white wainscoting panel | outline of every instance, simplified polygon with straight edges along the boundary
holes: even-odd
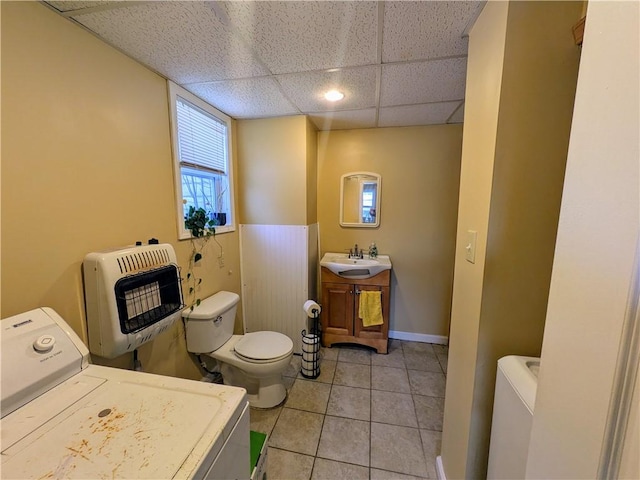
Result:
[[[240,246],[243,312],[245,333],[263,330],[276,331],[287,335],[294,341],[294,353],[301,353],[301,331],[307,327],[307,318],[302,308],[305,301],[309,299],[310,289],[315,290],[317,269],[317,225],[306,226],[288,225],[240,225]],[[315,296],[315,291],[310,292]]]

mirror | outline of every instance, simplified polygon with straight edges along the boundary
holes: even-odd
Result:
[[[381,176],[377,174],[368,172],[353,172],[342,175],[341,179],[340,214],[340,225],[344,227],[377,227],[380,223],[380,202]]]

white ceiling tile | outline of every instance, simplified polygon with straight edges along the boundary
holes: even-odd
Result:
[[[376,108],[360,110],[313,113],[308,116],[320,131],[333,130],[358,129],[363,128],[374,128],[376,125]]]
[[[130,2],[126,0],[55,0],[48,3],[62,14],[82,24],[119,50],[193,92],[232,117],[241,118],[258,118],[307,113],[320,129],[367,128],[381,126],[464,122],[467,40],[463,37],[485,4],[485,0],[421,1],[336,1],[332,0],[222,1],[164,1]],[[332,104],[323,99],[323,94],[333,87],[345,93],[344,100]]]
[[[294,107],[281,92],[276,82],[270,77],[225,81],[219,82],[185,85],[185,88],[233,118],[254,118],[300,114],[301,112]]]
[[[282,86],[283,91],[300,110],[316,112],[335,110],[354,110],[376,106],[376,78],[377,66],[361,67],[329,72],[310,72],[275,76]],[[337,102],[328,102],[323,96],[327,91],[332,89],[340,90],[345,95],[344,99]]]
[[[459,104],[459,102],[445,102],[419,105],[412,105],[380,108],[378,127],[389,127],[415,125],[446,124],[447,120]]]
[[[238,29],[271,72],[276,74],[372,64],[376,62],[377,36],[377,2],[359,1],[267,1],[247,2],[233,1],[222,4],[232,23]]]
[[[218,20],[213,11],[205,2],[156,2],[149,4],[133,4],[128,7],[74,16],[73,18],[96,33],[112,45],[126,52],[134,58],[180,84],[263,75],[269,73],[254,60],[250,51],[240,42],[234,39],[230,30]]]
[[[474,1],[386,1],[384,8],[384,26],[382,56],[383,63],[418,60],[467,54],[468,39],[462,36],[468,24],[482,7],[484,2]]]
[[[382,70],[380,106],[386,106],[416,104],[463,99],[465,93],[466,71],[466,57],[458,58],[411,63],[401,64],[383,65]]]
[[[451,117],[448,119],[447,123],[453,124],[456,123],[463,123],[464,121],[464,102],[462,102],[457,110],[455,110]]]
[[[58,10],[64,12],[72,11],[77,9],[90,8],[112,4],[118,4],[122,5],[127,0],[119,0],[115,1],[109,0],[61,0],[57,1],[48,1],[46,2],[54,7]]]

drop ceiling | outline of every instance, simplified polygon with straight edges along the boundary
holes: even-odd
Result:
[[[109,44],[153,70],[185,88],[233,118],[250,119],[305,114],[322,130],[461,123],[463,118],[467,52],[467,32],[485,3],[481,1],[247,1],[215,2],[189,1],[50,1],[45,3],[62,15],[84,27]],[[332,88],[345,93],[344,99],[333,104],[325,100],[323,94]]]

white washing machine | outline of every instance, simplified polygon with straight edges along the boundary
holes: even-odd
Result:
[[[495,479],[516,480],[525,478],[527,457],[537,388],[537,377],[541,359],[535,357],[507,356],[498,360],[498,364],[495,393],[488,465],[487,479]]]
[[[1,321],[2,370],[1,469],[3,478],[19,479],[52,478],[96,479],[100,478],[153,479],[193,478],[198,479],[248,479],[250,475],[249,434],[249,407],[244,389],[100,366],[89,364],[88,350],[62,318],[50,308],[40,308]]]

